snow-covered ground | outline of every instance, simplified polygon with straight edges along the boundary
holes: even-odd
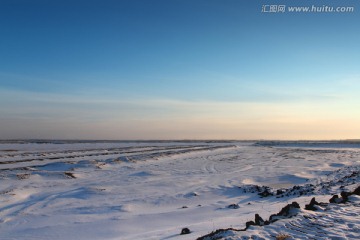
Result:
[[[310,236],[317,239],[335,237],[353,239],[360,238],[359,198],[352,196],[351,201],[342,205],[330,205],[318,212],[302,210],[314,195],[317,201],[327,202],[332,194],[338,194],[343,190],[353,191],[359,185],[360,142],[271,142],[171,141],[153,142],[18,142],[0,142],[0,239],[195,239],[221,228],[243,229],[247,221],[254,220],[255,213],[266,219],[294,200],[302,206],[298,216],[276,222],[266,227],[251,226],[246,232],[228,232],[221,236],[229,239],[256,238],[271,239],[278,233],[283,232],[300,239]],[[180,235],[182,228],[190,228],[191,234]],[[269,196],[261,197],[265,190]],[[266,186],[270,188],[260,188],[256,186]],[[296,228],[310,229],[302,231]]]

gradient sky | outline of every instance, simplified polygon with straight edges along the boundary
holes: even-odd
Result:
[[[251,0],[75,0],[0,0],[0,138],[95,139],[347,139],[360,138],[360,1],[282,0],[261,1]],[[261,13],[262,4],[283,4],[289,6],[355,6],[355,13]]]

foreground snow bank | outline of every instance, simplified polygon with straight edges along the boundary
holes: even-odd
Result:
[[[331,203],[319,203],[313,198],[310,203],[305,206],[305,209],[301,210],[299,204],[294,202],[286,206],[277,214],[271,215],[269,219],[265,221],[257,214],[255,214],[255,221],[250,221],[246,223],[246,228],[242,229],[236,229],[232,228],[226,229],[219,229],[207,235],[201,237],[196,240],[206,240],[225,239],[229,240],[246,239],[280,239],[284,239],[360,239],[360,185],[352,192],[342,192],[339,198],[336,194],[328,201]]]

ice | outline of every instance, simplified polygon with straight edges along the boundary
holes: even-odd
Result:
[[[356,143],[336,142],[262,142],[240,141],[198,141],[88,142],[38,142],[0,142],[0,239],[169,239],[195,239],[220,228],[244,228],[247,221],[253,220],[255,212],[265,219],[277,212],[289,202],[297,201],[303,208],[315,195],[317,199],[327,201],[331,195],[345,189],[350,190],[358,186],[360,155],[360,149]],[[315,219],[323,219],[328,224],[340,215],[341,225],[334,224],[334,229],[320,228],[331,235],[345,238],[358,237],[354,231],[347,231],[348,228],[360,229],[359,221],[358,198],[354,196],[352,200],[355,204],[349,204],[345,207],[331,207],[328,212],[310,213]],[[239,239],[243,236],[257,235],[266,239],[281,231],[286,231],[297,239],[299,234],[292,225],[307,226],[307,222],[301,217],[309,213],[302,211],[299,216],[291,220],[282,220],[266,227],[253,227],[245,232],[227,232],[228,239]],[[191,234],[180,235],[182,228],[190,228]],[[266,189],[271,195],[264,197],[258,194]],[[279,189],[283,194],[276,194]]]

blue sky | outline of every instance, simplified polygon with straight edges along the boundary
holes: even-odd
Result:
[[[360,33],[358,28],[360,4],[356,1],[291,0],[287,1],[215,0],[172,0],[92,1],[2,0],[0,6],[0,138],[58,138],[81,139],[197,139],[209,138],[230,139],[331,139],[359,138],[360,130],[356,123],[360,120],[360,68]],[[355,6],[355,13],[260,13],[263,4],[283,4],[287,6]]]

